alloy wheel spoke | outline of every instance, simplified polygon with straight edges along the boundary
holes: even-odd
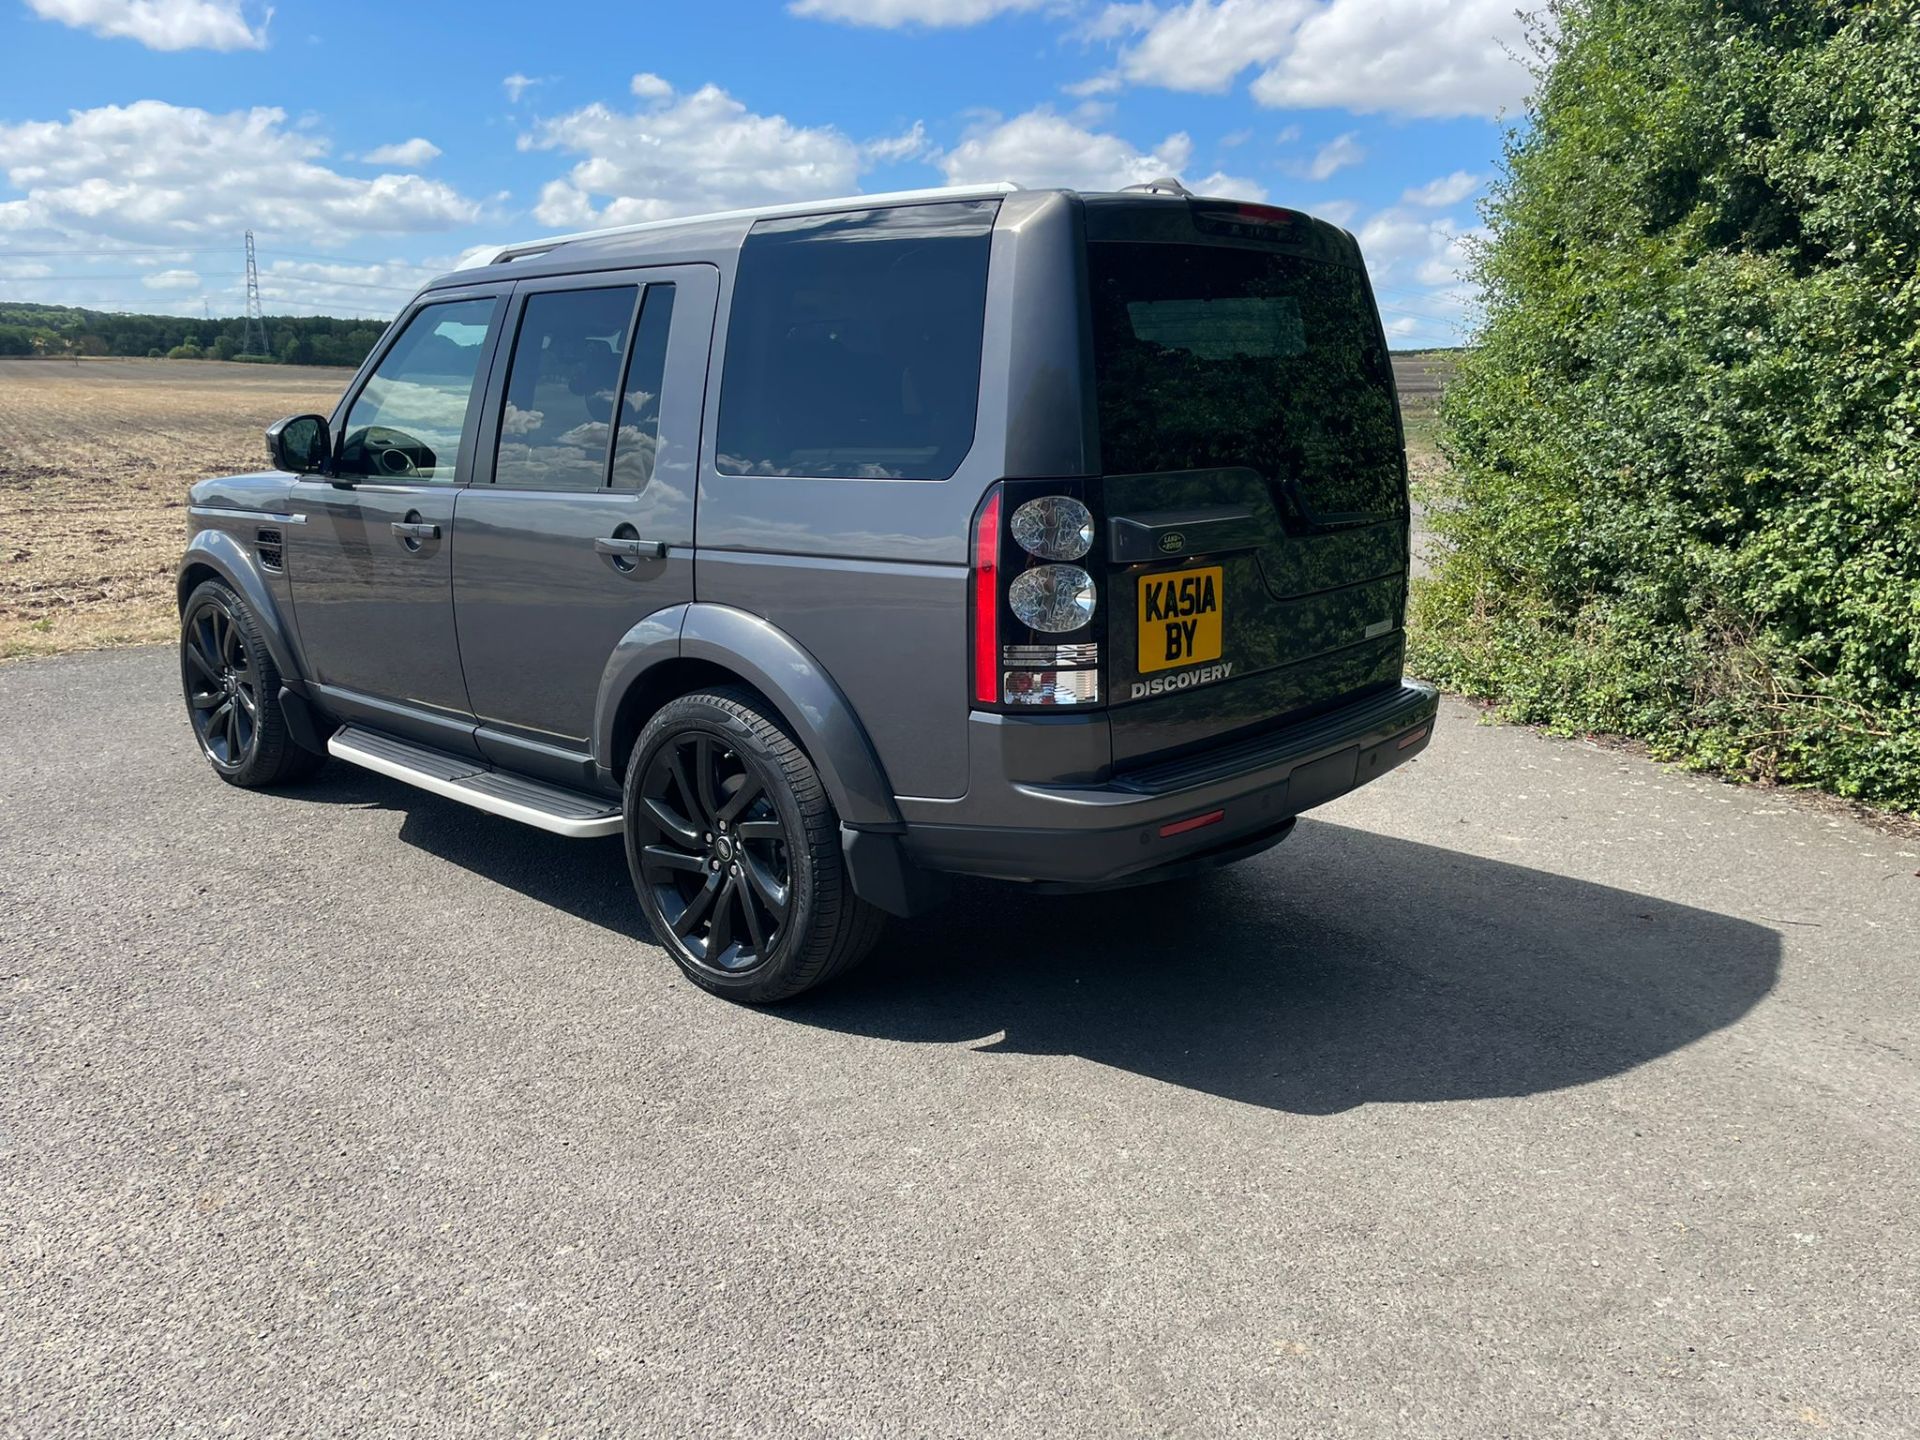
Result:
[[[704,873],[709,863],[701,857],[665,846],[645,846],[642,851],[643,863],[646,867],[689,873]]]
[[[684,938],[704,919],[711,908],[720,889],[720,875],[718,871],[711,873],[705,885],[686,904],[679,917],[672,921],[671,928],[676,936]]]
[[[695,740],[695,778],[699,793],[698,802],[705,817],[711,820],[717,820],[720,808],[716,792],[715,777],[717,759],[713,738],[702,734]]]
[[[223,692],[216,690],[194,692],[190,698],[191,707],[197,711],[208,711],[221,704],[224,699]]]
[[[225,737],[228,748],[228,763],[234,763],[239,753],[239,710],[237,706],[230,705],[227,710],[226,731]]]
[[[745,920],[753,954],[758,958],[764,958],[768,952],[767,938],[759,914],[759,908],[750,886],[739,888],[740,909]]]
[[[647,797],[643,799],[644,808],[657,824],[672,838],[687,847],[697,849],[703,845],[703,838],[698,825],[673,810],[663,798]]]
[[[197,647],[216,678],[221,672],[219,635],[215,621],[215,612],[209,610],[202,613],[196,620],[193,628]]]
[[[737,878],[728,872],[715,903],[706,947],[707,959],[715,962],[733,943],[732,915],[737,892]]]
[[[763,792],[763,785],[750,767],[745,770],[745,778],[740,788],[719,812],[718,819],[731,825]]]
[[[219,671],[202,649],[199,636],[190,632],[185,649],[186,657],[190,665],[208,682],[217,685],[221,679]]]
[[[753,855],[743,852],[741,858],[742,869],[752,889],[777,921],[784,921],[789,901],[789,890]]]
[[[250,719],[257,720],[258,710],[257,703],[250,693],[244,688],[237,688],[235,692],[236,697]]]
[[[696,823],[705,820],[710,821],[710,817],[700,814],[700,796],[690,781],[686,769],[680,746],[676,743],[667,750],[666,759],[675,785],[678,789],[689,817]]]

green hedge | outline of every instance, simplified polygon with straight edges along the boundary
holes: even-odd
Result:
[[[1449,686],[1494,699],[1513,720],[1642,737],[1662,756],[1743,775],[1811,784],[1894,807],[1920,810],[1920,4],[1795,0],[1576,0],[1555,9],[1539,30],[1544,80],[1524,125],[1511,136],[1474,268],[1488,300],[1483,331],[1441,406],[1441,445],[1452,463],[1423,496],[1442,545],[1434,577],[1416,589],[1414,665]]]

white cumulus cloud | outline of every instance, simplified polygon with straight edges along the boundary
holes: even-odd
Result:
[[[0,232],[107,237],[151,243],[211,236],[232,237],[249,226],[269,232],[296,221],[303,232],[317,226],[330,235],[430,231],[473,222],[481,206],[442,182],[391,172],[367,180],[343,175],[323,163],[328,144],[312,131],[288,127],[285,111],[269,106],[220,114],[145,99],[132,104],[74,111],[64,120],[0,124],[0,169],[23,198],[0,202]]]
[[[26,0],[30,8],[41,17],[105,37],[132,39],[154,50],[173,51],[202,48],[223,51],[266,48],[271,9],[264,12],[258,26],[249,23],[238,0]]]
[[[170,269],[143,276],[142,284],[151,289],[163,291],[183,291],[197,288],[201,283],[201,277],[196,271],[184,269]]]
[[[1339,107],[1362,113],[1388,112],[1421,116],[1490,116],[1518,104],[1531,91],[1532,79],[1517,57],[1525,42],[1515,0],[1332,0],[1303,21],[1283,58],[1253,81],[1252,94],[1261,104],[1302,108]]]
[[[1364,161],[1367,151],[1358,141],[1355,132],[1348,132],[1340,135],[1320,147],[1305,169],[1307,177],[1316,181],[1323,181],[1345,168],[1357,165]]]
[[[897,163],[921,157],[931,149],[924,123],[917,120],[909,129],[898,135],[870,140],[862,147],[864,156],[870,161]]]
[[[862,148],[835,128],[796,126],[782,116],[758,114],[711,83],[689,94],[647,86],[635,111],[619,111],[599,102],[539,123],[519,140],[520,149],[580,155],[566,176],[544,186],[534,212],[541,224],[568,228],[623,224],[751,205],[829,196],[854,191],[863,161]]]
[[[1250,93],[1265,106],[1433,116],[1493,115],[1525,98],[1532,80],[1515,56],[1524,46],[1524,30],[1514,0],[1189,0],[1183,4],[1130,3],[1109,5],[1084,31],[1092,39],[1122,39],[1117,70],[1129,81],[1185,91],[1221,93],[1244,72],[1257,67]]]
[[[364,153],[357,158],[364,163],[394,166],[407,169],[418,169],[444,153],[440,148],[424,138],[415,137],[405,141],[378,147]]]
[[[1283,56],[1299,24],[1312,10],[1309,0],[1194,0],[1162,11],[1151,5],[1134,4],[1110,6],[1102,18],[1108,33],[1140,32],[1121,54],[1121,71],[1131,80],[1183,91],[1224,92],[1244,68]]]
[[[1426,184],[1406,190],[1402,197],[1403,203],[1430,208],[1446,208],[1457,204],[1474,193],[1479,188],[1480,176],[1464,171],[1455,171]]]
[[[1031,186],[1058,186],[1091,191],[1110,190],[1166,176],[1179,176],[1192,161],[1194,146],[1184,131],[1169,135],[1152,149],[1143,151],[1120,136],[1091,130],[1044,107],[979,129],[940,157],[939,163],[950,184],[975,184],[1004,179]],[[1266,199],[1265,189],[1249,179],[1217,173],[1186,183],[1198,193],[1257,201]]]

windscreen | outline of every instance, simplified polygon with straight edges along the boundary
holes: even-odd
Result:
[[[1363,274],[1348,266],[1266,250],[1222,245],[1102,241],[1088,244],[1102,469],[1112,475],[1248,466],[1276,486],[1297,485],[1315,513],[1394,514],[1404,510],[1403,464],[1391,372]]]

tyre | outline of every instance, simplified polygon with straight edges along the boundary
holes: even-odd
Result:
[[[326,758],[303,748],[293,740],[278,698],[282,680],[265,642],[257,617],[243,598],[221,581],[207,580],[192,591],[182,612],[180,666],[190,725],[202,753],[223,781],[245,788],[271,787],[310,775]]]
[[[842,858],[838,819],[812,762],[790,735],[761,712],[757,695],[723,688],[668,702],[645,726],[634,747],[623,786],[628,865],[641,905],[659,941],[696,985],[730,999],[760,1005],[790,998],[846,972],[871,950],[885,921],[881,912],[854,895]]]

